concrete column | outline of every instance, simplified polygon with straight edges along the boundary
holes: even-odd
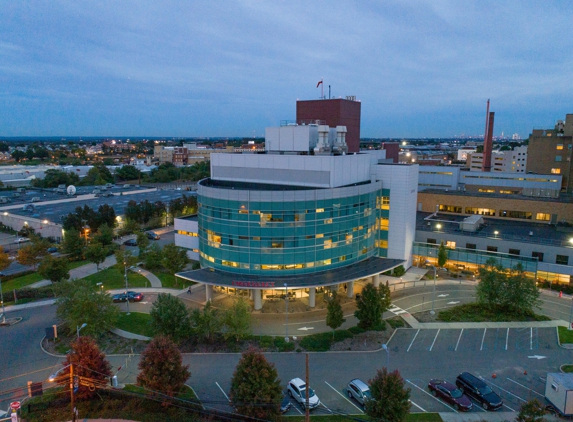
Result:
[[[311,287],[310,289],[309,287],[309,306],[310,308],[314,308],[315,307],[316,297],[316,289],[315,287]]]
[[[380,275],[378,274],[376,274],[372,276],[372,283],[375,288],[379,287],[380,283]]]
[[[349,281],[351,282],[347,282],[347,297],[349,298],[353,298],[354,294],[354,281]]]
[[[255,296],[254,298],[254,291],[253,289],[249,289],[248,292],[249,298],[250,300],[254,300]]]
[[[254,300],[254,309],[257,311],[262,309],[262,296],[261,289],[253,289],[252,292],[253,292]]]
[[[213,295],[213,286],[208,284],[205,285],[206,293],[206,302],[211,301],[212,301]]]

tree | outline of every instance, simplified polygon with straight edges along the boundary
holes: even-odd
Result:
[[[343,315],[343,311],[341,306],[340,299],[338,296],[336,291],[334,291],[330,300],[327,305],[327,310],[326,323],[333,331],[333,339],[334,337],[334,331],[342,325],[346,321]]]
[[[393,276],[398,277],[400,277],[404,275],[406,271],[405,270],[403,266],[404,265],[399,265],[398,267],[394,268],[393,272]]]
[[[137,263],[137,257],[133,256],[130,250],[124,250],[118,249],[115,253],[116,263],[116,267],[118,270],[123,272],[126,269],[123,267],[127,267],[128,269],[133,266]]]
[[[519,410],[519,412],[516,418],[516,422],[543,422],[546,420],[543,416],[547,414],[545,407],[538,399],[534,398],[522,404]]]
[[[359,321],[359,327],[366,329],[376,329],[382,327],[382,315],[390,306],[391,303],[390,290],[387,282],[385,285],[381,285],[377,288],[370,284],[366,284],[362,291],[359,299],[357,299],[357,309],[354,314]]]
[[[113,234],[113,229],[117,223],[116,218],[117,217],[115,211],[113,207],[107,204],[103,204],[98,207],[96,222],[96,225],[93,227],[90,225],[94,230],[98,229],[101,225],[107,225],[108,229],[112,230],[112,236]]]
[[[85,240],[81,238],[79,232],[74,229],[69,229],[64,231],[64,238],[62,244],[62,250],[67,254],[73,259],[77,259],[82,257],[85,246]]]
[[[525,314],[533,312],[533,307],[539,307],[539,297],[540,293],[533,279],[526,277],[525,272],[521,264],[517,264],[513,269],[508,271],[494,258],[489,258],[484,267],[479,268],[480,280],[476,289],[476,294],[477,302],[491,309],[497,308],[503,311],[512,311],[518,313]]]
[[[141,229],[141,227],[139,223],[135,220],[127,218],[126,214],[126,219],[124,224],[123,227],[123,231],[128,234],[133,233],[138,233]]]
[[[111,296],[106,293],[96,291],[91,283],[84,279],[62,282],[55,285],[57,300],[57,316],[64,321],[70,334],[75,334],[77,326],[87,323],[87,325],[82,332],[87,335],[91,335],[97,337],[114,328],[119,314],[119,310],[113,303]]]
[[[225,339],[230,339],[234,338],[237,342],[251,334],[251,315],[250,308],[246,301],[242,298],[239,298],[227,311],[226,309],[223,319],[224,333]]]
[[[213,334],[221,330],[223,321],[219,312],[212,304],[209,300],[202,309],[192,309],[190,317],[192,332],[200,338],[198,339],[209,341],[212,339]]]
[[[438,252],[438,267],[443,268],[445,265],[448,259],[448,253],[443,241],[441,241],[440,246]]]
[[[173,244],[168,244],[163,247],[162,255],[163,255],[162,263],[164,267],[170,274],[174,274],[183,270],[190,261],[185,250],[176,246]]]
[[[85,252],[85,256],[87,260],[91,262],[96,264],[97,271],[99,271],[99,265],[105,261],[107,254],[106,249],[99,243],[92,243],[86,248]]]
[[[64,367],[73,364],[73,374],[84,381],[79,383],[77,392],[74,393],[76,398],[81,399],[88,399],[93,397],[97,394],[97,390],[92,387],[106,387],[109,383],[109,378],[112,374],[110,364],[107,360],[105,354],[99,350],[96,342],[90,337],[82,336],[70,344],[71,350],[66,356]],[[57,381],[69,390],[70,383],[69,379],[70,367],[63,370],[58,377]]]
[[[139,256],[143,259],[144,259],[147,252],[147,248],[149,247],[150,243],[150,241],[146,233],[140,232],[138,232],[136,240],[139,251]]]
[[[9,267],[11,263],[10,256],[1,249],[0,250],[0,272]]]
[[[46,255],[40,264],[38,268],[38,273],[44,278],[49,280],[53,283],[58,282],[62,280],[66,280],[70,277],[69,273],[68,262],[66,258],[55,258],[51,255]]]
[[[151,320],[151,328],[156,336],[166,336],[171,338],[174,342],[178,343],[189,335],[191,326],[189,313],[184,303],[178,298],[167,293],[160,293],[157,299],[153,304],[150,312]]]
[[[17,261],[22,265],[26,265],[33,266],[34,269],[36,269],[36,265],[41,261],[42,255],[43,247],[38,247],[32,243],[20,248],[18,251]],[[44,250],[44,254],[46,253]]]
[[[97,232],[94,237],[94,241],[101,244],[104,247],[112,244],[113,242],[113,230],[111,227],[104,223],[104,224],[100,225]]]
[[[410,389],[405,388],[405,383],[398,370],[389,373],[385,367],[380,370],[378,370],[375,377],[369,381],[369,385],[372,397],[371,400],[366,401],[365,406],[366,414],[378,420],[382,420],[392,422],[401,422],[405,421],[410,411]]]
[[[273,363],[268,362],[264,355],[259,351],[253,348],[250,348],[243,353],[236,367],[231,381],[230,400],[239,413],[250,417],[268,420],[276,418],[280,413],[280,405],[283,393],[278,373]]]
[[[159,392],[172,397],[176,395],[183,387],[188,378],[191,376],[188,365],[183,366],[181,353],[174,342],[167,337],[160,336],[153,339],[142,353],[138,367],[140,371],[137,377],[137,384],[154,392]]]
[[[136,167],[129,165],[124,165],[115,171],[115,175],[120,178],[120,179],[125,181],[130,180],[136,180],[140,178],[141,174],[141,173]]]
[[[145,255],[144,260],[146,269],[151,271],[162,268],[162,251],[160,247],[157,243],[153,243],[148,250]]]

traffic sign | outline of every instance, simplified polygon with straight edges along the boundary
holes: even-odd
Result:
[[[19,409],[20,409],[21,405],[20,401],[10,402],[10,408],[15,411]]]

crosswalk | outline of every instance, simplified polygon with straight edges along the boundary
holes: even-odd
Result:
[[[401,314],[406,313],[408,312],[394,305],[391,305],[391,306],[388,310],[396,315],[400,315]]]

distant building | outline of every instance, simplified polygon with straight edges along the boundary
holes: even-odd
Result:
[[[557,174],[563,176],[563,181],[562,190],[569,193],[573,192],[573,184],[571,180],[573,175],[573,167],[571,164],[573,149],[573,114],[567,114],[565,122],[559,120],[553,129],[534,129],[529,138],[527,162],[527,172],[543,174]]]
[[[508,151],[493,151],[491,155],[491,172],[506,172],[523,173],[527,172],[527,164],[528,146],[520,146]],[[471,153],[467,152],[467,165],[471,171],[482,171],[483,167],[483,153],[472,152]]]

